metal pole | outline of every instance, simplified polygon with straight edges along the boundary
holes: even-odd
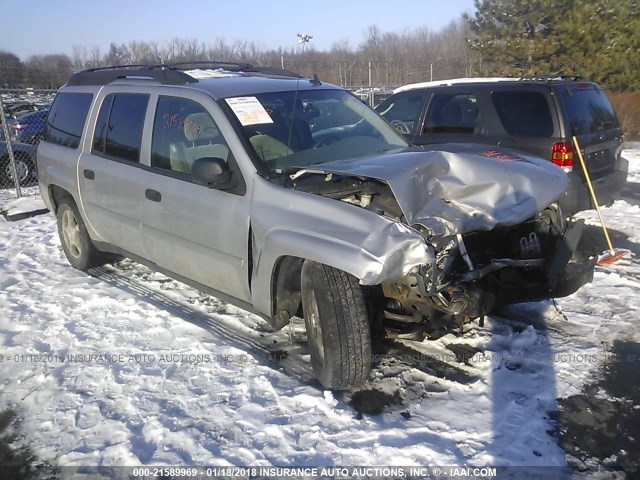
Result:
[[[9,158],[9,162],[16,190],[17,197],[20,198],[22,195],[20,184],[18,178],[14,154],[12,146],[4,108],[1,96],[0,94],[0,120],[2,120],[2,127],[6,144],[8,154]]]
[[[433,63],[430,63],[430,81],[433,81]]]
[[[371,61],[368,61],[368,71],[369,91],[369,106],[373,108],[374,104],[374,97],[372,85],[372,68]]]

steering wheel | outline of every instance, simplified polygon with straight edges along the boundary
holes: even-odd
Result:
[[[398,120],[391,120],[390,123],[396,130],[402,134],[410,134],[410,130],[409,126],[405,122]]]
[[[316,142],[315,148],[323,148],[333,144],[337,142],[342,139],[339,136],[335,135],[328,135],[320,139],[317,144]]]

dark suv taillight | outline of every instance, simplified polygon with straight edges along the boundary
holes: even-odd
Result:
[[[553,144],[552,151],[552,163],[563,168],[564,171],[568,173],[573,170],[574,160],[574,156],[573,149],[571,143],[567,142],[559,142]]]

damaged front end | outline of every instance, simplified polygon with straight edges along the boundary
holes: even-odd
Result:
[[[400,278],[361,279],[362,284],[379,285],[385,328],[387,335],[421,339],[428,335],[436,336],[478,318],[504,305],[567,296],[592,280],[596,257],[592,252],[576,252],[583,228],[583,221],[567,220],[556,201],[567,185],[562,172],[535,159],[509,156],[509,165],[470,151],[454,152],[435,151],[427,158],[399,157],[394,169],[387,168],[393,162],[382,164],[375,159],[355,167],[301,169],[290,176],[293,188],[355,205],[402,224],[421,235],[427,248],[429,261],[406,270]],[[482,166],[482,174],[470,173]],[[537,175],[541,183],[531,182]]]
[[[516,226],[498,227],[493,230],[458,234],[442,239],[433,245],[435,259],[431,264],[418,267],[401,280],[381,285],[387,302],[384,315],[392,332],[419,336],[423,333],[443,332],[449,329],[461,327],[466,322],[483,317],[491,311],[509,304],[562,297],[573,293],[592,280],[596,257],[576,250],[584,225],[583,221],[565,221],[557,205],[553,204],[530,219]]]

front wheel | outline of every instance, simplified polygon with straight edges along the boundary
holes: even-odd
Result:
[[[342,390],[360,385],[366,380],[371,368],[371,337],[369,319],[364,291],[356,278],[341,270],[315,262],[306,260],[303,265],[301,277],[302,305],[313,369],[320,382],[329,389]]]

